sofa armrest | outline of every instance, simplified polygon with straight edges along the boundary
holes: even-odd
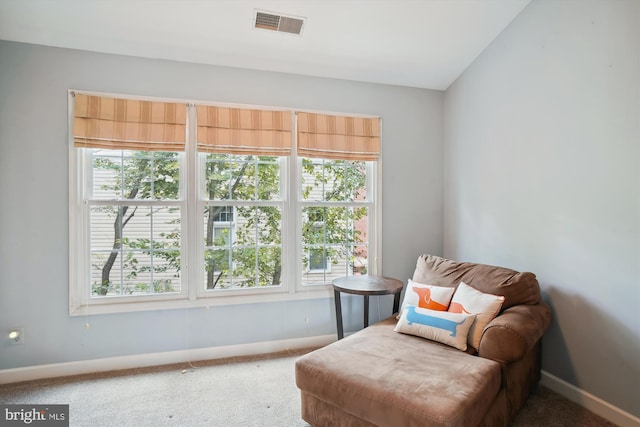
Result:
[[[547,305],[542,303],[534,305],[516,305],[505,310],[484,328],[478,351],[479,356],[497,361],[501,363],[509,363],[519,360],[529,352],[542,336],[549,326],[551,321],[551,311]]]

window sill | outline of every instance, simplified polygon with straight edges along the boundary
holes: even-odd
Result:
[[[140,301],[102,304],[95,303],[70,307],[70,317],[103,314],[110,314],[179,309],[204,308],[219,306],[250,304],[316,299],[333,298],[333,292],[331,286],[317,285],[319,286],[308,286],[293,293],[288,292],[268,293],[257,294],[219,295],[204,296],[197,299],[191,300],[184,298],[169,299],[153,301]]]

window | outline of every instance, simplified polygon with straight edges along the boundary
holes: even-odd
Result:
[[[280,166],[286,159],[272,156],[217,154],[202,154],[202,161],[205,165],[205,179],[206,191],[204,196],[205,250],[205,290],[275,286],[281,286],[282,254],[282,215],[284,204],[280,182]],[[235,211],[235,223],[220,224],[220,219],[234,219]]]
[[[377,271],[379,197],[377,193],[378,135],[377,119],[332,116],[289,111],[234,108],[152,100],[138,100],[74,93],[70,105],[70,128],[72,132],[70,151],[70,312],[74,314],[123,311],[158,308],[184,307],[184,301],[202,305],[255,302],[263,298],[289,298],[330,295],[328,284],[337,277]],[[292,134],[296,120],[298,133]]]
[[[369,209],[372,202],[366,199],[367,177],[367,166],[365,162],[340,160],[302,158],[302,227],[301,234],[307,258],[303,260],[304,266],[308,273],[302,278],[305,285],[330,283],[333,279],[341,276],[367,273],[368,257],[368,232]]]
[[[378,129],[371,120],[305,113],[298,113],[298,141],[297,149],[301,182],[300,195],[302,226],[300,231],[306,256],[302,259],[303,283],[307,285],[322,285],[330,282],[335,278],[348,275],[367,274],[370,266],[376,262],[370,259],[370,253],[375,255],[375,240],[371,243],[370,238],[377,211],[374,197],[376,162],[379,150],[377,143]]]

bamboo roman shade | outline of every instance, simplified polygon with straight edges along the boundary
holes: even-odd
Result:
[[[186,138],[186,104],[137,100],[88,95],[75,93],[75,102],[73,132],[75,147],[156,151],[184,151]]]
[[[352,160],[373,161],[378,159],[380,151],[380,127],[378,118],[368,118],[328,115],[298,112],[297,116],[298,156],[307,157]]]
[[[291,154],[292,138],[291,130],[292,126],[291,111],[279,111],[206,106],[198,105],[197,110],[197,129],[198,151],[248,155],[287,156]]]

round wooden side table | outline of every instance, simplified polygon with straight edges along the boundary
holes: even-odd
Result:
[[[397,279],[387,277],[379,276],[361,275],[363,276],[347,276],[334,279],[332,283],[334,290],[338,339],[344,338],[340,293],[346,293],[364,296],[364,327],[366,328],[369,323],[369,296],[374,295],[385,295],[394,294],[393,313],[398,312],[401,292],[404,286],[403,282]]]

